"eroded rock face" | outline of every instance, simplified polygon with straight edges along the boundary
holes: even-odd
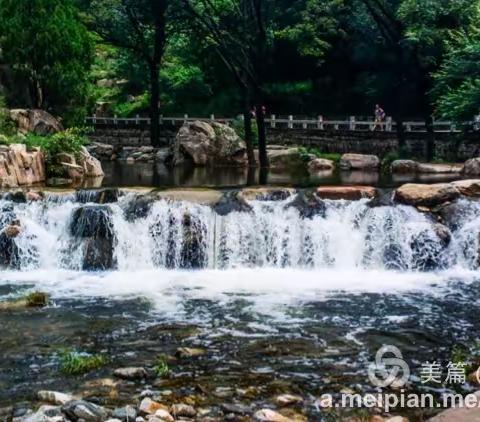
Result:
[[[340,165],[341,170],[366,170],[375,171],[379,169],[380,165],[380,160],[377,156],[373,155],[355,154],[345,154],[341,156]]]
[[[247,161],[246,154],[246,144],[236,133],[233,129],[226,125],[218,123],[210,123],[199,121],[185,123],[181,128],[176,137],[173,149],[174,153],[173,163],[176,165],[182,163],[186,160],[191,160],[196,165],[200,166],[211,165],[215,166],[230,165],[246,165]]]
[[[272,187],[260,187],[258,188],[246,188],[239,191],[237,195],[238,198],[244,201],[263,200],[275,201],[276,200],[284,200],[290,197],[296,193],[296,190],[292,188]]]
[[[0,146],[0,187],[15,187],[34,184],[44,182],[46,178],[45,171],[45,158],[44,154],[38,147],[28,151],[24,144],[12,144],[8,146]]]
[[[92,178],[103,177],[104,173],[100,161],[91,155],[85,147],[82,147],[80,151],[76,154],[72,154],[60,153],[55,157],[55,161],[59,163],[63,168],[65,174],[64,175],[73,180],[81,180],[85,178]]]
[[[397,189],[395,193],[395,199],[396,201],[407,205],[431,207],[450,201],[457,199],[460,195],[460,191],[452,184],[442,183],[440,184],[434,184],[430,185],[420,184],[406,184]]]
[[[37,109],[14,109],[10,111],[10,117],[16,124],[19,132],[25,134],[32,132],[38,135],[51,135],[63,131],[64,129],[60,122],[54,117],[46,111]]]

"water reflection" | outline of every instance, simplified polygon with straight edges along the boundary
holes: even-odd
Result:
[[[199,187],[203,186],[216,187],[239,187],[259,184],[305,186],[332,185],[368,185],[384,187],[393,187],[407,182],[430,183],[446,182],[461,179],[459,174],[438,174],[408,175],[394,176],[378,172],[346,171],[324,171],[314,175],[310,175],[305,168],[282,170],[265,170],[229,167],[220,167],[212,168],[187,165],[171,168],[163,164],[143,163],[128,164],[124,162],[102,162],[105,173],[104,179],[89,183],[89,187],[112,186],[152,186],[175,187]]]

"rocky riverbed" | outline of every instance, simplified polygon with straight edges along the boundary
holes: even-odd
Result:
[[[390,420],[424,421],[440,409],[371,409],[323,408],[320,399],[325,392],[338,398],[342,392],[375,393],[366,372],[382,344],[396,345],[410,366],[413,376],[405,388],[407,392],[475,391],[478,387],[472,378],[460,387],[444,383],[441,391],[419,381],[421,363],[436,360],[445,366],[460,353],[473,365],[478,334],[478,235],[480,231],[479,180],[437,185],[406,185],[390,192],[366,186],[303,189],[267,187],[227,190],[201,189],[105,189],[85,191],[14,190],[2,193],[1,236],[0,335],[0,413],[6,420],[26,421],[130,420],[285,421]]]

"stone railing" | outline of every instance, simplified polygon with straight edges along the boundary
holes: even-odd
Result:
[[[366,131],[377,130],[391,132],[397,130],[397,124],[390,116],[381,122],[375,122],[370,118],[351,116],[345,120],[329,120],[320,115],[315,118],[301,118],[291,115],[284,117],[278,117],[275,115],[265,116],[265,124],[271,128],[302,129],[333,130]],[[93,116],[86,118],[86,124],[96,127],[103,126],[130,127],[140,126],[143,127],[150,125],[150,118],[137,116],[132,118],[102,117]],[[159,121],[160,125],[169,124],[173,126],[180,126],[186,122],[197,121],[216,122],[230,124],[235,120],[234,118],[218,117],[212,114],[210,117],[190,117],[187,113],[182,117],[170,117],[160,116]],[[440,121],[433,120],[433,127],[435,132],[461,132],[453,121]],[[405,132],[427,132],[426,122],[413,120],[403,122]],[[473,121],[463,123],[461,127],[471,127],[472,129],[480,131],[480,115],[475,117]]]

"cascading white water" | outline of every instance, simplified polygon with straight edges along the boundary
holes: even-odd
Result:
[[[302,218],[290,199],[282,201],[252,201],[252,212],[232,212],[225,216],[218,215],[211,207],[182,202],[155,201],[146,216],[133,218],[124,211],[135,196],[130,194],[120,198],[120,202],[102,206],[89,205],[104,210],[109,210],[113,235],[112,247],[115,266],[122,271],[152,270],[158,268],[207,268],[214,269],[274,267],[279,268],[300,268],[428,270],[457,266],[469,269],[477,268],[480,226],[480,204],[465,200],[458,203],[459,215],[452,230],[452,241],[446,250],[435,231],[433,222],[425,215],[411,207],[403,206],[369,208],[368,200],[354,201],[326,201],[325,213],[311,218]],[[81,270],[86,252],[86,240],[75,239],[71,228],[74,211],[86,205],[77,203],[72,196],[62,200],[51,196],[47,201],[24,204],[13,204],[13,213],[21,222],[23,230],[15,241],[19,249],[21,269],[66,269]],[[12,203],[0,200],[0,209],[12,208]]]

